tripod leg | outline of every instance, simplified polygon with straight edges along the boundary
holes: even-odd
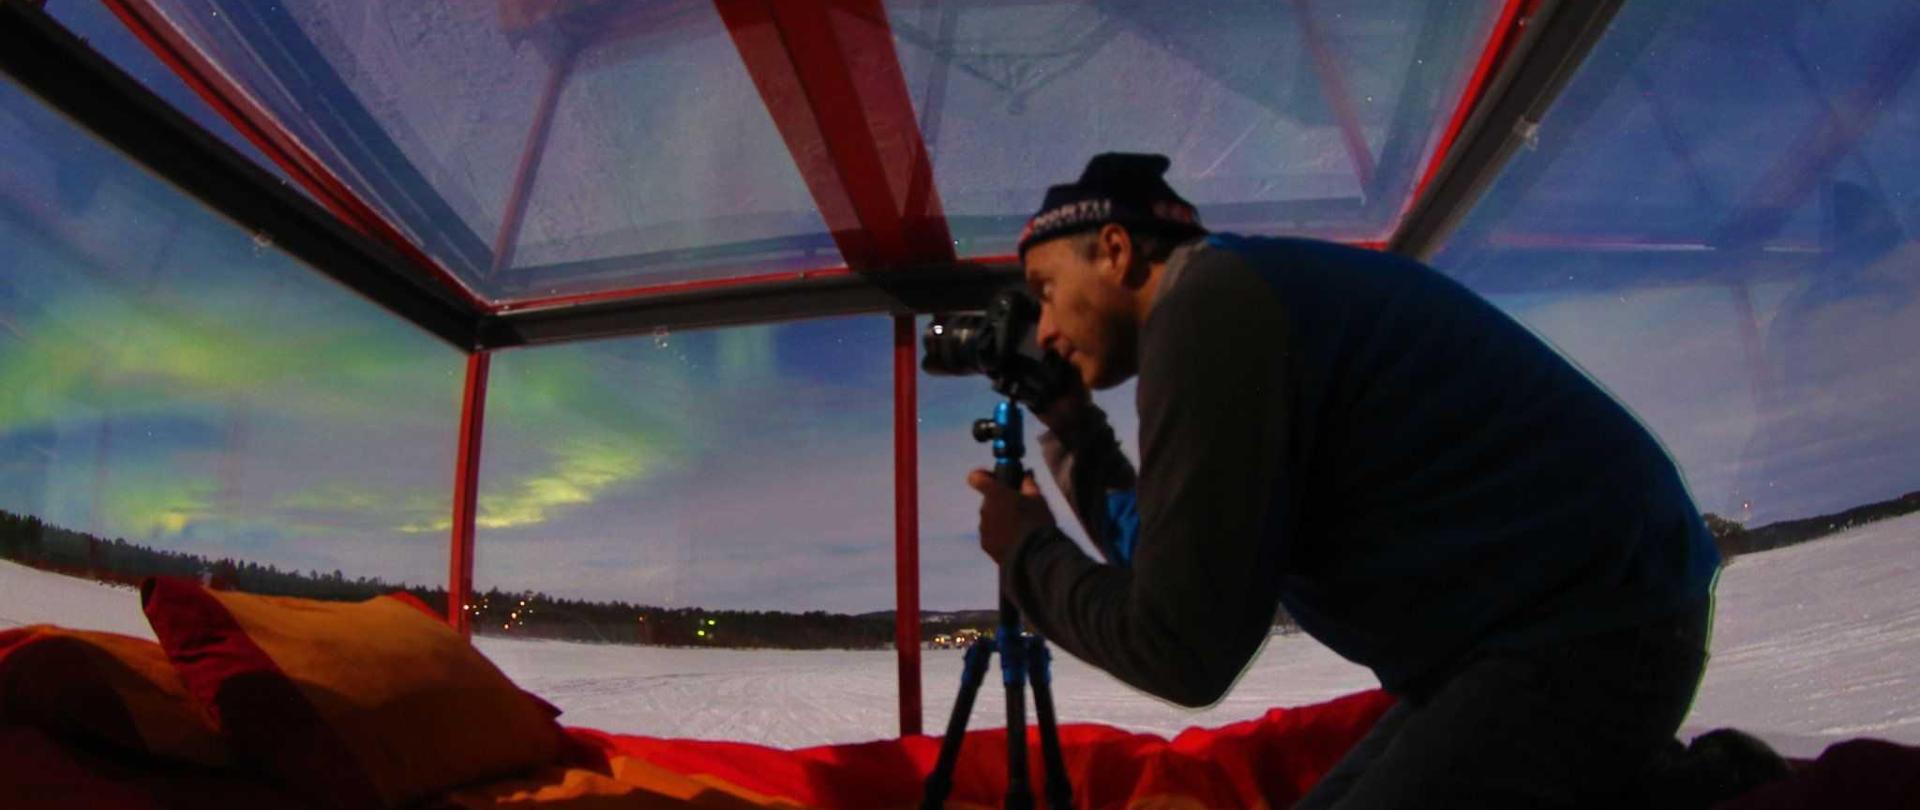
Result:
[[[953,772],[977,694],[983,682],[995,646],[994,642],[978,641],[965,651],[960,690],[950,717],[935,768],[927,779],[923,796],[922,810],[940,810],[951,790]]]
[[[1003,594],[1000,609],[1000,624],[997,641],[1001,655],[1002,672],[1006,690],[1008,775],[1007,792],[1004,807],[1008,810],[1031,810],[1033,803],[1027,756],[1024,688],[1026,675],[1024,644],[1022,640],[1020,618],[1016,607]]]
[[[1066,810],[1073,806],[1072,792],[1063,757],[1050,685],[1050,652],[1042,638],[1032,637],[1027,640],[1027,662],[1034,699],[1046,778],[1045,788],[1050,810]]]

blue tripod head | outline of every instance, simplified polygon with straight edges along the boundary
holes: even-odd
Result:
[[[992,419],[978,419],[973,425],[972,433],[977,442],[990,442],[995,462],[993,474],[1000,483],[1016,490],[1021,486],[1025,471],[1022,461],[1025,453],[1022,412],[1016,401],[1010,398],[997,404]]]

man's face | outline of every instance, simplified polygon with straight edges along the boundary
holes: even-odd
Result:
[[[1125,286],[1124,255],[1117,257],[1096,242],[1069,236],[1032,246],[1025,256],[1024,269],[1030,289],[1043,305],[1036,336],[1041,347],[1060,355],[1073,365],[1089,388],[1104,389],[1117,385],[1136,373],[1137,352],[1132,290]]]

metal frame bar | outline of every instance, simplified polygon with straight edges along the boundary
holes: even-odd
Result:
[[[483,350],[468,355],[466,382],[463,390],[451,525],[447,611],[449,624],[464,636],[471,636],[471,616],[468,608],[472,600],[479,473],[491,355]]]
[[[1690,11],[1672,3],[1639,3],[1633,8],[1634,24],[1608,31],[1605,48],[1592,50],[1579,69],[1581,82],[1570,84],[1556,100],[1551,118],[1542,123],[1542,135],[1537,144],[1530,144],[1527,159],[1507,166],[1500,175],[1502,195],[1481,199],[1475,204],[1473,222],[1497,223],[1505,220],[1513,206],[1526,197],[1526,191],[1539,182],[1565,151],[1579,144],[1577,135],[1624,82],[1630,81],[1631,71],[1673,17],[1699,13],[1698,8]],[[1453,233],[1448,238],[1449,247],[1483,240],[1487,235],[1471,228]]]
[[[419,274],[432,279],[473,310],[485,310],[486,304],[350,189],[328,166],[295,138],[275,117],[228,77],[154,6],[151,0],[101,0],[125,26],[205,102],[344,223],[399,253]]]
[[[895,316],[893,326],[894,394],[895,497],[896,528],[895,547],[896,611],[895,634],[900,702],[900,733],[904,737],[923,733],[920,634],[918,491],[917,349],[915,343],[915,318],[910,315]]]
[[[1430,185],[1472,114],[1485,96],[1489,83],[1504,62],[1527,20],[1537,10],[1538,0],[1506,0],[1486,43],[1482,48],[1474,69],[1449,119],[1406,204],[1410,210],[1413,203]]]
[[[755,257],[777,255],[790,262],[795,255],[838,254],[834,234],[823,233],[764,238],[748,241],[515,268],[501,279],[537,279],[542,289],[557,287],[564,290],[588,287],[595,278],[632,278],[636,269],[669,266],[683,269],[649,271],[638,274],[641,278],[701,272],[701,268],[725,267],[729,260],[749,261]],[[1218,204],[1207,206],[1208,221],[1214,225],[1277,228],[1350,219],[1353,211],[1370,202],[1359,196]],[[952,238],[964,246],[981,234],[999,244],[1025,225],[1025,215],[956,215],[945,218]],[[563,293],[546,297],[508,301],[500,306],[501,311],[542,307],[587,296],[599,300],[648,294],[663,286],[690,283],[682,279],[595,291]],[[702,280],[698,283],[745,284],[820,272],[838,266],[836,257],[822,260],[815,268]],[[1000,261],[998,256],[970,256],[966,261],[976,263]],[[1346,236],[1377,236],[1357,233]],[[1404,202],[1395,198],[1396,207]]]
[[[899,315],[982,309],[997,289],[1023,282],[1018,265],[963,262],[940,267],[859,273],[846,269],[790,274],[749,284],[713,283],[681,284],[681,289],[533,310],[508,312],[484,319],[477,343],[483,349],[495,349],[642,334],[662,327],[675,330],[878,313]]]
[[[572,71],[578,51],[578,47],[567,47],[557,55],[549,66],[549,75],[534,113],[515,174],[507,196],[500,224],[493,243],[487,277],[491,278],[510,266],[523,230],[524,217],[545,151],[559,97]]]
[[[1544,0],[1530,17],[1515,18],[1514,24],[1525,29],[1498,61],[1491,80],[1470,91],[1472,113],[1467,117],[1456,138],[1444,144],[1444,160],[1438,161],[1430,181],[1417,191],[1411,209],[1388,244],[1391,251],[1421,260],[1428,259],[1492,182],[1514,150],[1531,137],[1543,115],[1598,40],[1604,35],[1622,0]]]
[[[232,147],[208,133],[99,54],[37,8],[20,2],[0,4],[0,62],[13,80],[116,149],[246,229],[270,239],[275,246],[464,352],[473,349],[479,314],[445,286],[420,276],[418,265],[393,247],[356,231],[328,209],[290,189]]]

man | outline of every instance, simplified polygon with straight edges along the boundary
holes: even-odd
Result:
[[[1189,707],[1218,701],[1269,636],[1279,608],[1332,650],[1371,669],[1400,702],[1302,804],[1309,807],[1590,806],[1616,798],[1670,746],[1702,673],[1718,555],[1671,459],[1623,407],[1522,326],[1458,284],[1409,259],[1316,241],[1205,235],[1192,206],[1166,186],[1164,156],[1106,154],[1092,159],[1078,183],[1052,187],[1019,244],[1027,281],[1043,306],[1037,337],[1076,368],[1085,388],[1105,389],[1137,375],[1141,462],[1137,476],[1084,387],[1059,398],[1043,412],[1042,454],[1107,563],[1092,560],[1061,532],[1030,479],[1018,493],[976,470],[969,483],[983,494],[981,545],[1001,566],[1002,586],[1046,638],[1141,690]]]

